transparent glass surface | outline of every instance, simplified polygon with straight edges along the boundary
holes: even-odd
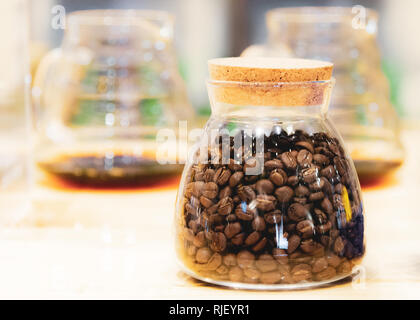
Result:
[[[175,219],[176,235],[175,240],[178,259],[184,271],[194,277],[207,282],[238,288],[261,289],[294,289],[323,285],[350,276],[356,265],[360,263],[365,252],[364,223],[364,211],[358,178],[353,163],[343,145],[343,141],[327,116],[327,111],[332,85],[330,81],[302,83],[242,83],[213,81],[208,85],[212,114],[205,127],[201,139],[192,150],[184,170],[178,194]],[[280,103],[275,105],[229,104],[222,101],[219,93],[226,88],[259,92],[279,98]],[[281,103],[280,96],[299,95],[298,87],[309,88],[322,97],[317,103],[290,106]]]
[[[251,47],[245,51],[243,55],[295,56],[295,57],[330,61],[334,63],[334,76],[337,84],[332,97],[330,116],[343,137],[356,166],[359,177],[363,180],[378,178],[395,169],[402,163],[404,155],[399,136],[398,116],[390,101],[389,87],[387,79],[381,70],[379,49],[376,42],[378,13],[369,9],[352,12],[352,8],[328,7],[276,8],[268,12],[266,18],[268,30],[268,43],[256,50]]]
[[[125,185],[178,174],[182,168],[175,164],[163,166],[156,162],[156,134],[162,128],[178,129],[178,120],[193,120],[194,112],[187,99],[184,83],[179,74],[172,40],[173,18],[169,13],[154,11],[117,10],[89,10],[72,13],[68,16],[65,34],[61,47],[52,51],[41,63],[33,90],[38,132],[37,164],[46,172],[67,181],[88,185]],[[167,159],[173,163],[178,159]]]

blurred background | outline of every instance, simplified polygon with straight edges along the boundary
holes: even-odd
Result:
[[[420,42],[416,41],[415,30],[420,29],[420,23],[416,13],[420,8],[420,3],[415,0],[405,0],[403,4],[390,0],[361,0],[357,1],[341,0],[313,0],[307,1],[275,0],[216,0],[212,1],[200,0],[122,0],[118,1],[106,0],[41,0],[31,1],[31,31],[32,55],[35,65],[45,49],[60,46],[64,30],[51,28],[52,8],[56,5],[62,5],[67,13],[77,10],[113,8],[128,9],[151,9],[166,10],[176,15],[175,34],[175,41],[181,73],[187,84],[190,100],[198,112],[205,115],[209,113],[209,105],[204,83],[207,75],[207,59],[215,57],[240,55],[243,50],[251,44],[264,43],[267,37],[267,30],[265,20],[265,13],[272,8],[295,6],[349,6],[360,5],[377,10],[380,16],[378,34],[378,40],[382,56],[382,66],[390,80],[392,92],[392,100],[400,115],[409,119],[420,117],[420,110],[416,103],[417,85],[419,81],[420,62],[418,58],[420,51]]]

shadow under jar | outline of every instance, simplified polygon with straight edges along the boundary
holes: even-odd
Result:
[[[194,148],[184,169],[176,206],[176,248],[179,261],[186,273],[206,282],[238,288],[261,289],[286,289],[318,286],[347,277],[352,274],[353,267],[360,262],[365,250],[364,235],[364,215],[359,182],[353,163],[344,149],[341,138],[327,117],[327,110],[332,88],[332,64],[312,60],[268,58],[223,58],[209,61],[210,78],[208,89],[212,107],[212,115],[205,127],[200,141]]]

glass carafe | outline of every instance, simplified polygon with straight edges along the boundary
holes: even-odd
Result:
[[[318,59],[333,62],[336,85],[332,98],[330,115],[345,141],[355,164],[358,174],[362,181],[379,178],[398,167],[403,162],[403,151],[399,136],[398,116],[390,101],[389,86],[386,78],[381,69],[379,51],[376,41],[377,25],[377,12],[368,9],[358,14],[352,12],[352,8],[328,7],[302,7],[300,8],[282,8],[269,11],[266,17],[268,32],[268,43],[257,50],[245,50],[244,55],[294,56],[299,58]]]
[[[38,139],[36,156],[39,167],[49,174],[71,183],[93,186],[123,186],[162,179],[178,174],[182,168],[175,159],[164,159],[169,165],[160,165],[156,159],[156,136],[160,128],[178,129],[178,120],[191,120],[194,113],[187,99],[185,87],[179,73],[173,43],[173,17],[167,12],[126,10],[89,10],[72,13],[67,17],[66,28],[61,48],[55,49],[41,62],[33,90],[37,120]]]
[[[247,81],[226,81],[212,78],[207,84],[213,113],[205,126],[201,139],[192,150],[182,176],[176,207],[176,249],[179,262],[186,273],[203,281],[238,288],[265,289],[283,289],[311,287],[328,283],[350,276],[364,254],[364,214],[358,178],[353,163],[343,145],[342,139],[327,116],[327,110],[333,85],[332,80],[287,82],[260,82],[254,79],[267,70],[254,67],[254,59],[238,58],[246,60],[225,60],[230,63],[246,64],[249,71],[240,70],[241,77],[248,72]],[[270,64],[278,65],[300,63],[294,59],[286,61],[273,59]],[[224,63],[224,59],[215,59],[211,64]],[[280,77],[294,74],[288,71]],[[224,74],[233,74],[231,69]]]

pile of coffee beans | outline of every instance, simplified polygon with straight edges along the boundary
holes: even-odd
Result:
[[[235,148],[234,140],[237,135],[230,138],[230,158],[227,164],[211,161],[205,164],[195,164],[190,167],[185,184],[178,233],[180,242],[179,253],[186,266],[197,274],[217,280],[251,283],[274,284],[287,284],[305,281],[324,281],[342,275],[349,275],[356,259],[364,255],[364,230],[363,211],[356,174],[350,165],[338,140],[326,133],[320,132],[312,134],[299,130],[289,134],[279,127],[274,127],[271,132],[263,136],[264,146],[263,161],[255,157],[257,140],[255,135],[251,136],[251,145]],[[247,168],[263,166],[260,175],[247,175]],[[219,137],[218,152],[222,152],[221,142],[223,137]],[[242,141],[246,141],[245,132],[240,132]]]

